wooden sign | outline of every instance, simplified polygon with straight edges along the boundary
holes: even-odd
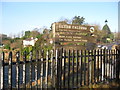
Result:
[[[94,26],[77,25],[70,24],[54,23],[52,25],[53,36],[56,49],[57,48],[61,47],[66,48],[71,48],[78,49],[83,48],[85,49],[87,44],[89,43],[93,43],[95,42],[94,33],[95,31]]]

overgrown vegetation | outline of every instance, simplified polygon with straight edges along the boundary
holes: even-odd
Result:
[[[13,38],[3,38],[4,49],[13,50],[21,50],[22,52],[26,50],[27,51],[31,51],[27,49],[29,48],[27,47],[24,48],[23,46],[23,42],[22,41],[26,39],[28,39],[32,37],[34,38],[38,38],[37,43],[36,41],[35,46],[31,47],[34,48],[36,50],[44,49],[43,50],[45,51],[53,49],[53,43],[55,42],[51,43],[50,44],[50,40],[54,39],[53,38],[52,29],[49,29],[45,28],[41,29],[35,28],[35,29],[31,31],[29,30],[25,31],[24,35],[20,38],[21,37],[16,37],[12,39]],[[94,25],[95,27],[95,32],[92,34],[96,35],[94,36],[96,39],[96,43],[110,43],[114,41],[114,33],[112,33],[108,25],[106,24],[105,24],[102,29],[101,31],[100,26],[101,25]],[[69,20],[65,18],[61,20],[58,21],[59,23],[68,24],[86,25],[87,25],[89,24],[85,24],[85,18],[80,16],[75,16],[71,19],[73,20]],[[41,30],[44,32],[40,33],[40,31]]]

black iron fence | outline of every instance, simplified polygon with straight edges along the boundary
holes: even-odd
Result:
[[[6,59],[6,53],[2,52],[2,59],[1,78],[2,76],[1,83],[1,87],[2,89],[9,88],[35,88],[33,89],[42,88],[79,88],[83,86],[92,84],[97,83],[105,82],[106,83],[112,82],[114,80],[119,81],[120,77],[120,51],[115,49],[116,50],[108,50],[104,49],[98,50],[67,50],[59,49],[55,51],[52,50],[45,53],[44,51],[31,51],[28,56],[26,52],[26,50],[21,57],[21,52],[16,52],[15,55],[11,51],[8,56],[9,56],[7,60]],[[12,57],[15,56],[14,58]]]

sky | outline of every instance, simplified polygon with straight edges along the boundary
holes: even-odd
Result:
[[[2,14],[0,16],[0,20],[2,20],[1,25],[0,24],[1,29],[0,33],[7,34],[8,36],[20,33],[23,31],[32,30],[35,28],[43,28],[44,26],[48,28],[50,28],[51,24],[65,18],[70,19],[71,19],[75,16],[80,16],[85,18],[85,23],[87,23],[91,25],[93,24],[97,24],[101,26],[101,28],[105,25],[105,21],[107,18],[108,22],[109,23],[107,23],[110,28],[112,32],[114,32],[118,30],[118,2],[0,2],[0,10]]]

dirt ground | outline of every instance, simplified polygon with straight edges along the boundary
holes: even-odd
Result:
[[[82,87],[77,90],[120,90],[120,83],[112,82],[108,83],[110,84],[106,83],[103,83],[95,84],[87,86]]]

